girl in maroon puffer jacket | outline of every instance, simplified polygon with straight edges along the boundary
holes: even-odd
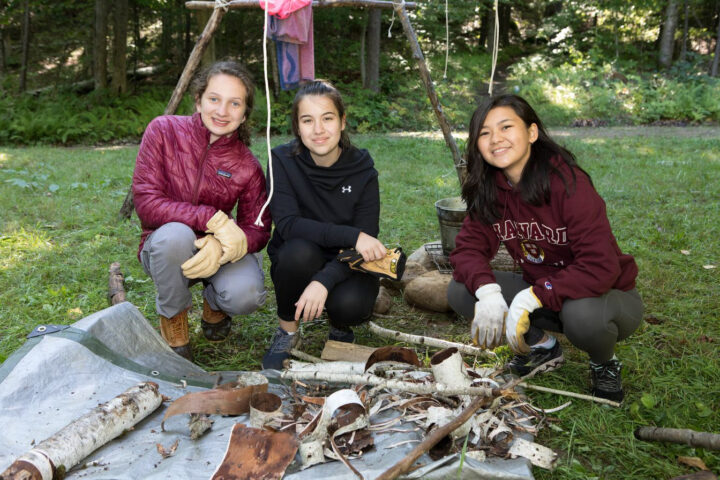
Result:
[[[589,354],[593,395],[617,401],[622,400],[621,365],[613,353],[616,342],[629,336],[640,324],[644,306],[634,284],[638,269],[632,256],[622,253],[612,232],[603,201],[594,188],[589,175],[578,166],[573,155],[549,137],[536,113],[526,101],[515,95],[492,97],[478,108],[472,117],[467,147],[467,177],[461,190],[469,212],[456,239],[456,247],[450,256],[455,276],[448,289],[448,298],[453,310],[472,321],[472,341],[486,349],[500,345],[503,334],[515,355],[508,366],[519,375],[526,375],[535,370],[548,371],[558,367],[564,362],[560,344],[546,330],[562,332],[573,345]],[[502,242],[523,274],[493,271],[489,263],[498,251]]]
[[[151,121],[144,134],[137,159],[132,185],[135,207],[143,229],[138,255],[146,273],[151,276],[157,289],[156,308],[160,318],[161,334],[176,353],[192,360],[189,338],[188,311],[192,305],[191,285],[199,282],[203,283],[203,311],[201,323],[204,335],[211,341],[223,340],[230,332],[232,315],[249,314],[264,304],[266,293],[260,255],[269,238],[271,220],[267,212],[262,216],[260,225],[254,224],[267,198],[262,168],[248,148],[250,137],[247,122],[253,107],[254,85],[249,73],[234,61],[217,62],[197,76],[193,83],[196,112],[193,116],[160,116]]]

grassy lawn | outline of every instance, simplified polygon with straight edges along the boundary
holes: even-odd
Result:
[[[625,402],[620,410],[576,400],[558,414],[537,440],[561,453],[555,473],[535,470],[537,478],[662,479],[694,471],[678,462],[678,456],[699,456],[712,471],[720,472],[720,454],[679,445],[639,442],[631,434],[637,426],[650,425],[718,432],[720,428],[720,308],[718,293],[720,274],[720,130],[684,131],[639,129],[628,135],[589,130],[571,131],[558,138],[574,152],[607,202],[610,219],[622,250],[635,256],[641,271],[637,284],[646,304],[646,321],[629,340],[617,346],[617,354],[624,364]],[[40,323],[68,324],[107,306],[108,266],[119,261],[126,276],[127,297],[155,326],[154,288],[135,257],[140,231],[137,217],[122,222],[117,213],[129,187],[137,146],[96,148],[0,148],[0,362],[23,344],[25,335]],[[433,204],[437,199],[457,195],[458,186],[450,155],[442,140],[420,137],[369,135],[353,137],[356,144],[371,151],[380,173],[382,204],[381,239],[388,245],[400,244],[408,253],[440,235]],[[246,318],[237,318],[231,339],[219,345],[205,343],[199,330],[200,290],[197,286],[191,329],[197,363],[208,370],[258,369],[260,357],[276,324],[273,294],[264,308]],[[391,328],[469,342],[469,327],[452,316],[411,310],[397,297],[389,316],[376,321]],[[588,386],[587,357],[564,341],[567,363],[563,368],[532,381],[538,385],[584,393]],[[317,323],[306,328],[305,351],[318,355],[327,327]],[[568,400],[554,395],[529,392],[534,405],[550,409]],[[358,343],[381,345],[384,341],[359,328]],[[265,165],[264,142],[259,138],[252,148]],[[506,346],[497,351],[507,355]]]

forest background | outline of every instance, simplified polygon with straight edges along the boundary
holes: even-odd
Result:
[[[720,305],[717,294],[720,239],[720,81],[718,77],[720,0],[665,0],[499,1],[499,55],[495,89],[526,96],[556,137],[576,154],[608,205],[608,214],[622,250],[634,255],[641,269],[637,284],[646,304],[645,322],[629,340],[618,345],[627,397],[618,410],[579,401],[552,415],[537,440],[560,454],[555,472],[533,471],[538,479],[666,479],[704,467],[720,472],[720,454],[706,449],[638,441],[631,434],[636,426],[651,425],[716,432],[720,423]],[[135,258],[140,229],[136,216],[119,222],[117,214],[130,184],[138,142],[149,120],[162,113],[210,10],[188,10],[182,1],[124,0],[0,1],[0,363],[14,353],[37,323],[69,324],[107,306],[107,269],[111,261],[121,261],[129,298],[155,327],[154,288]],[[383,240],[411,251],[439,236],[433,201],[458,194],[457,178],[399,20],[387,9],[317,8],[314,13],[316,73],[338,84],[348,104],[348,122],[355,142],[371,151],[381,174]],[[488,93],[494,20],[491,0],[453,0],[445,1],[419,1],[410,16],[431,71],[441,103],[462,151],[471,111]],[[259,369],[259,359],[274,329],[274,299],[271,291],[265,308],[237,322],[228,341],[212,345],[201,337],[197,307],[191,314],[196,363],[209,370]],[[246,64],[262,86],[262,11],[247,7],[227,13],[203,61],[233,56]],[[452,316],[412,309],[396,296],[389,317],[376,319],[390,328],[469,342],[468,325]],[[562,369],[535,379],[540,386],[584,392],[587,387],[587,357],[562,340],[567,362]],[[273,145],[288,140],[292,91],[278,91],[271,75]],[[264,166],[267,160],[264,150],[265,92],[259,87],[252,121],[257,135],[251,148]],[[315,324],[307,331],[307,352],[319,355],[327,330]],[[531,402],[548,409],[566,401],[555,395],[532,392]],[[377,346],[385,342],[359,327],[358,343]],[[187,94],[177,113],[188,114],[194,108]],[[498,356],[507,360],[510,350],[500,346]]]

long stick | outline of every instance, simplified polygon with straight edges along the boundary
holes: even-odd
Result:
[[[87,414],[70,423],[54,435],[40,443],[17,459],[0,477],[5,480],[47,480],[63,478],[66,472],[95,450],[130,429],[162,404],[162,397],[158,391],[158,385],[152,382],[143,382],[129,389],[108,402],[97,407]]]
[[[380,475],[376,480],[391,480],[396,478],[409,470],[414,462],[436,444],[456,429],[465,423],[483,404],[484,397],[475,397],[467,408],[462,411],[456,418],[449,423],[433,431],[404,458]]]
[[[394,8],[393,2],[385,0],[316,0],[312,2],[312,8],[325,7],[349,7],[347,6],[378,8]],[[258,0],[233,0],[228,2],[226,6],[230,9],[251,8],[257,8],[259,4]],[[214,9],[216,1],[185,1],[185,7],[189,9]],[[416,8],[416,3],[412,2],[405,3],[406,8],[411,9]]]
[[[465,165],[458,148],[452,133],[451,128],[440,104],[432,79],[417,38],[407,15],[406,8],[407,4],[403,1],[394,0],[394,9],[400,20],[418,65],[421,78],[423,82],[434,112],[444,136],[445,141],[451,152],[460,184],[462,184],[464,179]]]
[[[558,390],[546,387],[529,384],[525,382],[519,382],[518,385],[531,390],[539,391],[549,393],[591,401],[616,407],[620,407],[622,404],[607,399],[568,391]]]
[[[683,443],[693,447],[699,447],[711,450],[720,450],[720,434],[705,432],[699,432],[689,429],[662,428],[658,427],[638,427],[634,433],[635,437],[640,440],[679,443]]]
[[[442,340],[436,338],[409,334],[384,328],[371,321],[368,324],[370,331],[381,337],[419,345],[426,345],[442,349],[451,348],[457,348],[459,352],[467,355],[480,356],[490,358],[495,358],[496,356],[494,352],[464,344]]]

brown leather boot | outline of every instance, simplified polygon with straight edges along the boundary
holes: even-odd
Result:
[[[192,350],[189,343],[188,308],[172,317],[168,318],[160,315],[160,328],[162,336],[173,350],[177,354],[193,362]]]
[[[209,341],[216,342],[224,340],[229,335],[231,328],[231,318],[224,312],[220,310],[213,310],[209,305],[206,299],[203,298],[203,311],[201,323],[202,330],[204,335]]]

